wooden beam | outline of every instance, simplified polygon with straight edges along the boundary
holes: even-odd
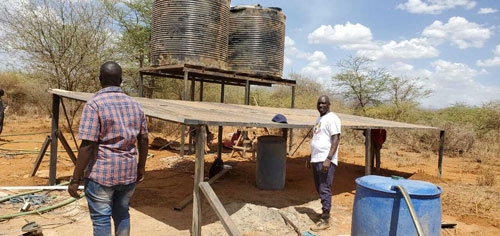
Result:
[[[57,130],[56,134],[59,139],[60,139],[61,143],[66,151],[71,160],[76,167],[76,163],[77,159],[74,153],[71,148],[67,142],[67,141],[60,130]]]
[[[188,90],[187,92],[188,86],[188,79],[189,73],[188,71],[184,71],[184,82],[183,99],[185,101],[187,101],[188,97]]]
[[[56,133],[56,131],[60,128],[58,127],[59,123],[59,113],[60,97],[57,95],[53,94],[52,115],[51,139],[51,145],[50,162],[49,181],[49,185],[55,185],[56,183],[57,160],[58,140]]]
[[[49,136],[47,136],[43,144],[40,152],[34,164],[31,174],[32,177],[35,176],[36,173],[40,165],[47,150],[49,145],[50,145],[51,141],[51,137]]]
[[[203,94],[204,86],[204,82],[202,79],[200,82],[200,90],[199,97],[199,101],[203,101]]]
[[[139,97],[144,97],[143,84],[143,73],[141,72],[139,72]]]
[[[288,150],[289,154],[292,150],[293,146],[293,129],[289,129],[289,152]],[[293,109],[295,106],[295,97],[296,87],[294,86],[292,86],[292,90],[291,103],[291,108]]]
[[[442,130],[440,132],[440,141],[439,148],[438,165],[438,177],[441,178],[442,176],[442,170],[443,158],[444,148],[445,136],[445,132],[446,131]]]
[[[182,157],[184,157],[185,144],[184,146],[185,141],[185,137],[186,127],[185,125],[181,125],[181,129],[180,134],[181,132],[180,148],[180,153],[179,151],[180,157],[184,158]]]
[[[207,182],[202,182],[198,185],[201,189],[212,208],[215,212],[220,220],[226,231],[230,236],[240,236],[242,235],[240,231],[239,231],[220,201],[211,187]]]
[[[222,158],[223,142],[223,126],[218,126],[218,149],[217,158]],[[224,103],[225,97],[225,85],[224,80],[221,84],[220,97],[220,103]]]
[[[245,92],[245,105],[249,105],[250,97],[250,81],[248,80],[246,81]]]
[[[187,196],[179,203],[174,207],[174,210],[179,211],[183,210],[183,209],[193,201],[193,194],[190,194]],[[225,166],[222,171],[221,171],[214,176],[210,179],[208,181],[209,184],[212,184],[230,170],[233,168],[231,166],[227,167]]]
[[[365,132],[365,175],[370,175],[371,173],[371,133],[371,129],[366,129]]]
[[[199,190],[199,183],[203,182],[204,176],[204,156],[205,134],[205,128],[202,126],[196,126],[196,149],[195,172],[194,182],[193,199],[193,215],[191,233],[194,236],[201,236],[201,227],[202,223],[201,221],[202,213],[201,196]]]

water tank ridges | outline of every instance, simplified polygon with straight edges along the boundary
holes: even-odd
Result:
[[[285,16],[279,8],[263,8],[258,4],[253,6],[236,6],[231,8],[229,28],[229,51],[228,62],[231,69],[240,72],[281,77],[283,68],[285,39]]]
[[[151,47],[152,65],[190,64],[222,69],[227,69],[228,43],[228,32],[230,0],[154,0],[153,11],[151,37]]]

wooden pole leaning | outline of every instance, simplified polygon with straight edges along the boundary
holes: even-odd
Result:
[[[226,231],[230,236],[240,236],[242,235],[240,231],[239,231],[220,201],[211,187],[209,183],[205,182],[201,182],[199,185],[200,189],[201,189],[212,208],[213,209],[220,220]]]
[[[370,175],[371,173],[371,133],[371,129],[366,129],[365,132],[365,175]]]
[[[202,215],[201,202],[201,198],[199,184],[203,182],[204,176],[204,156],[205,134],[205,127],[199,125],[195,126],[196,132],[196,145],[195,154],[196,152],[195,169],[194,185],[193,196],[193,207],[191,235],[196,236],[201,236],[201,219]]]
[[[50,162],[49,181],[49,185],[55,185],[56,183],[57,158],[58,143],[58,139],[56,133],[59,127],[58,128],[59,122],[59,113],[60,97],[57,95],[53,94],[52,115],[51,139],[51,145]]]
[[[441,178],[442,176],[443,157],[444,149],[445,135],[445,131],[443,130],[441,130],[440,133],[440,141],[439,148],[438,165],[438,177]]]
[[[31,174],[32,177],[35,176],[36,173],[40,165],[47,150],[51,142],[51,136],[47,136],[42,146],[40,153],[39,153],[37,158],[34,164]]]

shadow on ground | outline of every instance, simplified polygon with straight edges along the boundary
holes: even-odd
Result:
[[[282,208],[293,206],[298,206],[294,208],[300,213],[307,214],[314,222],[316,214],[314,210],[300,205],[319,199],[313,184],[312,171],[304,166],[306,157],[287,159],[287,168],[285,189],[280,191],[266,191],[258,189],[255,185],[256,162],[239,159],[233,169],[212,185],[212,187],[220,200],[224,204],[239,202],[241,207],[246,203],[269,207]],[[175,211],[173,208],[186,197],[192,194],[193,186],[194,160],[185,158],[166,168],[159,168],[162,170],[148,171],[144,182],[138,185],[131,203],[131,207],[166,224],[179,230],[187,230],[191,228],[192,212],[192,203],[181,211]],[[354,194],[356,186],[354,180],[364,174],[364,166],[339,162],[335,175],[333,187],[333,195],[344,194]],[[201,224],[206,225],[218,221],[207,201],[203,198],[202,203],[203,215]],[[397,175],[407,178],[414,174],[383,169],[379,174],[386,176]],[[207,177],[211,162],[205,162],[205,175]],[[226,210],[231,215],[240,209],[234,207]],[[224,160],[227,162],[232,160]]]

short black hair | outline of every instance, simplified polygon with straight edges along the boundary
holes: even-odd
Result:
[[[325,98],[325,102],[327,102],[327,104],[330,104],[330,101],[329,96],[325,95],[321,95],[318,99],[318,102],[321,98]]]
[[[122,81],[122,69],[118,63],[111,61],[110,61],[103,63],[100,69],[100,73],[99,78],[103,86],[120,86],[120,85]]]
[[[0,97],[4,95],[4,90],[0,88]]]

